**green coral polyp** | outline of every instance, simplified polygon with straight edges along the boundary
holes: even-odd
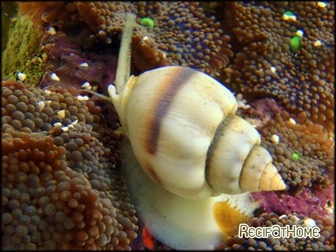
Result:
[[[300,37],[296,35],[297,36],[292,37],[290,41],[290,49],[292,53],[297,53],[299,50],[301,46],[301,44]]]
[[[294,161],[298,161],[300,159],[300,155],[297,153],[293,153],[292,156],[292,160]]]
[[[141,24],[149,28],[154,28],[154,20],[150,18],[142,18],[141,20]]]

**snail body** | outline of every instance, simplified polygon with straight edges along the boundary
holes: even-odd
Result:
[[[238,105],[234,96],[227,88],[213,78],[192,68],[177,66],[167,66],[147,71],[138,76],[130,76],[131,41],[135,19],[134,14],[127,14],[120,49],[115,84],[108,86],[109,97],[88,91],[113,103],[118,114],[123,131],[128,139],[124,139],[122,146],[123,163],[122,172],[139,217],[152,235],[174,249],[213,249],[232,227],[237,227],[243,219],[250,217],[259,204],[250,200],[249,192],[267,190],[284,190],[286,186],[273,163],[271,156],[260,144],[260,135],[248,122],[236,115]]]
[[[135,206],[139,218],[143,222],[147,229],[153,237],[171,248],[179,250],[215,250],[217,244],[228,236],[222,231],[221,226],[226,226],[232,230],[233,223],[240,224],[239,216],[235,214],[236,210],[242,211],[247,217],[251,217],[259,204],[251,200],[249,193],[235,194],[237,195],[222,194],[218,196],[199,199],[184,198],[170,192],[149,178],[140,166],[134,155],[129,141],[125,138],[121,145],[121,150],[123,158],[122,174],[125,180],[132,202]],[[216,211],[217,204],[226,212],[225,216],[230,216],[230,221],[220,220],[223,217],[221,212]],[[223,205],[227,200],[230,204]]]
[[[133,20],[126,22],[123,34],[116,77],[115,85],[109,85],[108,92],[118,114],[123,130],[130,141],[136,158],[142,168],[149,177],[167,190],[177,195],[188,198],[202,198],[219,195],[223,193],[230,194],[267,190],[284,190],[286,186],[273,163],[270,155],[260,144],[260,135],[248,122],[236,115],[237,107],[236,99],[229,90],[213,78],[203,73],[188,67],[174,66],[167,66],[144,72],[137,77],[130,75],[130,46],[133,29],[134,15],[128,17]]]

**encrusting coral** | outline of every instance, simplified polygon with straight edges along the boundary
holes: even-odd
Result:
[[[214,16],[206,16],[198,2],[164,2],[160,3],[146,2],[140,2],[136,4],[138,11],[139,18],[149,17],[153,19],[155,23],[153,30],[155,43],[160,51],[164,52],[167,59],[173,64],[192,67],[213,76],[218,76],[220,72],[229,62],[229,58],[233,56],[230,44],[230,36],[226,35],[222,29],[220,23],[216,20]]]
[[[334,162],[332,157],[334,141],[330,138],[330,134],[319,124],[314,123],[308,119],[304,111],[295,117],[291,117],[289,113],[283,111],[275,116],[261,131],[264,140],[264,144],[272,155],[274,164],[278,167],[282,176],[285,180],[287,185],[294,189],[298,187],[301,188],[304,186],[312,186],[316,183],[326,187],[334,183]],[[274,134],[279,137],[279,142],[273,142],[271,139]],[[294,158],[297,154],[298,158]]]
[[[129,249],[130,241],[136,237],[137,226],[134,207],[129,201],[128,194],[122,179],[116,168],[120,164],[119,155],[117,150],[120,137],[112,131],[100,125],[99,108],[94,106],[91,102],[80,101],[70,93],[60,88],[52,90],[43,90],[12,81],[4,81],[2,89],[2,148],[3,152],[2,167],[3,197],[2,201],[3,243],[3,249]]]
[[[74,20],[84,19],[93,32],[91,36],[107,43],[113,42],[112,38],[121,31],[126,11],[138,14],[136,32],[133,41],[133,52],[134,62],[141,71],[168,64],[187,65],[198,69],[220,79],[230,87],[251,97],[272,96],[280,100],[285,107],[292,112],[298,113],[303,111],[307,112],[312,121],[322,124],[329,130],[333,130],[334,106],[333,92],[334,70],[333,1],[323,6],[315,2],[299,4],[289,2],[273,3],[224,3],[208,5],[191,2],[78,2],[70,3],[57,2],[50,4],[24,3],[20,5],[20,12],[29,14],[36,22],[44,26],[55,23],[61,27]],[[296,53],[291,52],[290,39],[298,35],[300,45]],[[143,17],[151,18],[154,22],[154,28],[140,26]],[[292,14],[292,18],[284,18],[288,10]],[[209,17],[204,14],[203,5],[205,5]]]
[[[297,113],[305,111],[312,121],[323,125],[331,132],[334,128],[334,21],[334,3],[330,2],[324,7],[320,7],[317,2],[298,3],[294,2],[268,3],[264,2],[252,3],[230,3],[230,8],[226,8],[230,13],[224,21],[229,22],[232,30],[232,40],[236,42],[233,50],[240,50],[235,56],[233,63],[226,71],[226,82],[239,86],[240,92],[247,96],[271,96],[279,99],[289,111]],[[302,38],[300,36],[301,45],[297,53],[290,52],[290,39],[303,32]],[[295,21],[284,19],[285,11],[291,11],[295,17]]]
[[[32,3],[25,3],[20,5],[20,12],[23,14],[29,14],[34,20],[41,16],[41,19],[37,22],[42,25],[46,23],[52,23],[57,17],[62,26],[67,16],[64,14],[60,15],[59,12],[63,8],[64,13],[68,14],[72,13],[73,8],[77,8],[79,15],[83,18],[94,33],[93,38],[103,41],[110,44],[114,35],[120,33],[124,22],[126,12],[133,12],[138,13],[138,24],[141,24],[141,18],[148,17],[154,20],[154,28],[145,28],[140,25],[136,28],[138,35],[134,37],[133,41],[134,53],[134,61],[138,68],[143,71],[159,66],[170,64],[186,66],[192,66],[202,71],[215,76],[219,74],[221,69],[225,67],[229,62],[229,58],[233,56],[229,42],[230,36],[226,35],[220,27],[220,23],[215,20],[215,17],[208,18],[196,2],[137,2],[133,3],[129,2],[75,2],[72,6],[59,4],[56,6],[46,4],[42,6],[38,6]],[[34,13],[32,9],[38,10]],[[188,12],[184,11],[186,9],[190,10]],[[39,16],[35,13],[41,13]]]

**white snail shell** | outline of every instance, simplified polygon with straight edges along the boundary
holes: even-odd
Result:
[[[155,69],[144,73],[137,77],[131,77],[118,95],[113,84],[108,87],[109,94],[119,116],[122,127],[130,141],[136,158],[147,175],[163,187],[176,195],[189,198],[201,198],[218,195],[222,193],[231,194],[256,191],[284,190],[286,186],[277,170],[272,164],[272,159],[270,155],[260,144],[260,137],[257,131],[246,121],[236,115],[237,103],[231,92],[212,77],[188,67],[170,66]]]
[[[277,170],[272,164],[272,159],[269,153],[260,146],[260,135],[249,123],[236,115],[238,105],[232,93],[216,80],[205,74],[187,67],[173,66],[159,68],[145,72],[138,77],[130,76],[131,50],[131,40],[136,17],[131,13],[127,13],[120,48],[115,84],[108,87],[109,98],[91,91],[87,91],[113,103],[118,114],[123,130],[130,141],[123,141],[121,148],[123,159],[122,173],[139,216],[150,233],[157,239],[175,249],[185,249],[205,250],[214,249],[223,238],[225,227],[231,228],[232,223],[227,223],[226,218],[234,218],[242,213],[250,217],[258,205],[251,201],[248,192],[266,190],[284,190],[286,186]],[[220,201],[230,202],[217,205]]]

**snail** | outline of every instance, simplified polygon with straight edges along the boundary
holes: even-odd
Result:
[[[273,163],[271,156],[260,144],[260,134],[247,121],[236,115],[237,107],[236,99],[229,90],[213,78],[201,72],[188,67],[174,66],[167,66],[144,72],[137,77],[130,75],[131,45],[135,15],[127,13],[124,31],[122,35],[115,83],[108,86],[109,97],[91,91],[87,91],[113,103],[120,120],[123,131],[129,141],[124,141],[122,152],[124,159],[122,171],[138,214],[150,232],[158,239],[175,249],[212,249],[222,237],[221,228],[226,225],[227,221],[218,222],[224,216],[220,213],[227,212],[229,219],[234,220],[242,213],[236,209],[243,209],[242,215],[251,216],[256,207],[249,197],[249,192],[259,191],[284,190],[286,186]],[[214,204],[228,199],[228,204]]]
[[[229,90],[213,78],[192,68],[179,66],[166,66],[147,71],[136,77],[130,75],[131,41],[135,16],[129,13],[123,34],[115,83],[108,86],[108,92],[111,100],[118,114],[123,131],[131,143],[133,151],[140,165],[148,176],[167,190],[182,197],[191,198],[203,198],[223,194],[236,194],[244,192],[283,190],[286,186],[273,163],[271,156],[260,144],[260,136],[256,129],[242,118],[236,115],[237,107],[236,99]]]

